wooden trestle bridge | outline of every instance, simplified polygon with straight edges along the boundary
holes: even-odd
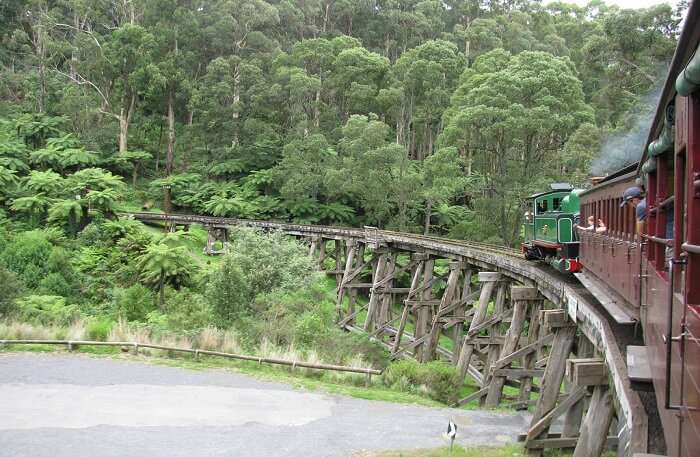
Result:
[[[622,457],[648,451],[648,417],[637,392],[632,390],[621,349],[616,338],[617,324],[610,320],[597,302],[579,283],[548,268],[525,261],[517,251],[491,245],[379,230],[368,226],[362,229],[304,225],[200,216],[130,213],[130,217],[149,223],[163,223],[171,227],[201,224],[209,230],[208,250],[212,252],[216,241],[227,242],[229,227],[248,226],[282,231],[308,240],[311,254],[317,257],[320,267],[331,264],[337,281],[337,316],[339,325],[349,331],[368,334],[391,352],[393,358],[412,357],[423,362],[440,358],[454,363],[462,378],[471,377],[479,386],[478,391],[458,402],[462,404],[478,399],[484,407],[495,407],[506,400],[521,408],[534,407],[531,425],[524,439],[529,452],[536,454],[547,448],[575,448],[574,457],[598,457],[606,447],[615,446]],[[410,287],[398,287],[397,280],[402,274],[410,277]],[[518,390],[517,396],[505,397],[503,388],[507,385]],[[368,300],[359,300],[359,290],[367,290]],[[560,432],[549,431],[555,421]],[[440,343],[451,341],[451,350]]]

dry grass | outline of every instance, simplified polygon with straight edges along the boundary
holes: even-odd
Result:
[[[237,354],[246,354],[241,345],[239,335],[233,330],[221,330],[214,327],[206,327],[192,337],[172,334],[156,333],[145,327],[131,324],[122,319],[112,325],[106,341],[117,342],[133,342],[141,344],[150,344],[189,349],[202,349]],[[0,339],[46,339],[69,340],[85,340],[87,333],[87,321],[78,320],[67,327],[45,326],[37,326],[28,323],[13,321],[0,321]],[[268,358],[317,364],[327,363],[315,350],[303,351],[292,345],[282,347],[275,345],[268,340],[263,340],[253,355]],[[334,381],[346,381],[350,378],[358,383],[365,382],[365,375],[339,372],[326,372],[325,376]],[[373,368],[365,361],[360,354],[356,354],[349,362],[350,366],[357,368]],[[308,368],[296,368],[296,370],[307,376],[317,377],[324,376],[324,372]],[[144,354],[173,357],[173,353],[169,351],[142,348]]]

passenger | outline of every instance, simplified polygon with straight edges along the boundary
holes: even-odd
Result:
[[[594,223],[595,219],[593,215],[587,217],[587,224],[586,226],[582,226],[577,224],[576,227],[581,230],[590,231],[594,231],[595,227]]]
[[[598,225],[595,229],[595,232],[598,233],[605,233],[607,230],[607,228],[605,224],[602,219],[598,219]]]
[[[577,224],[576,226],[579,230],[592,231],[596,233],[603,233],[607,231],[607,228],[605,224],[602,219],[598,219],[598,223],[597,228],[595,224],[595,219],[593,215],[587,217],[587,226],[582,226]]]
[[[620,209],[629,203],[635,208],[636,220],[636,232],[637,238],[641,238],[641,237],[645,231],[645,223],[647,215],[647,203],[642,190],[640,187],[634,186],[625,190],[623,194],[623,200],[620,206]]]

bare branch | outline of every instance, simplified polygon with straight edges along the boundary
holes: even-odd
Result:
[[[88,85],[94,89],[100,96],[106,106],[112,106],[108,99],[96,84],[95,84],[78,73],[76,73],[77,78],[69,74],[63,72],[57,68],[53,68],[55,72],[69,79],[75,83],[79,85]]]

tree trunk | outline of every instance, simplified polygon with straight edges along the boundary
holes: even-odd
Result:
[[[173,209],[172,202],[172,192],[170,186],[168,186],[164,188],[164,211],[167,213],[172,213]]]
[[[239,140],[238,130],[239,130],[238,124],[238,120],[240,116],[238,109],[239,109],[240,97],[240,81],[241,77],[240,72],[240,67],[236,66],[234,70],[234,76],[233,99],[234,107],[233,118],[235,122],[234,129],[235,129],[234,138],[232,144],[234,146],[238,144]]]
[[[137,173],[138,166],[135,164],[134,164],[132,172],[132,187],[136,187],[137,176],[138,172]]]
[[[318,129],[320,125],[320,112],[321,94],[321,90],[319,86],[319,88],[316,92],[315,96],[314,117],[314,126],[317,130]]]
[[[166,160],[166,175],[171,175],[173,171],[174,165],[175,143],[176,140],[175,131],[174,97],[173,90],[170,88],[168,95],[168,144]]]
[[[425,212],[424,231],[424,235],[428,235],[430,229],[431,223],[432,207],[433,203],[431,199],[427,199],[427,204]]]
[[[127,153],[128,129],[129,127],[123,108],[119,117],[119,124],[120,128],[119,135],[119,154]]]
[[[325,5],[325,12],[323,22],[322,30],[323,34],[325,34],[327,30],[327,26],[329,18],[329,16],[330,2]]]

